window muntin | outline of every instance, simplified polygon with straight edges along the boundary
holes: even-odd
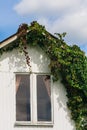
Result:
[[[40,126],[42,124],[52,124],[52,112],[51,95],[51,76],[48,74],[37,74],[31,73],[33,74],[16,74],[16,123],[19,125],[26,125],[29,123],[29,125],[38,125],[40,122]],[[23,109],[22,107],[23,105]],[[18,110],[19,108],[19,112]]]

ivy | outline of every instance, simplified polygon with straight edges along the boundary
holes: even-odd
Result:
[[[19,48],[25,53],[27,53],[27,54],[24,55],[27,56],[26,59],[28,66],[30,66],[30,59],[28,55],[27,50],[26,52],[27,46],[27,45],[32,46],[37,46],[41,47],[48,56],[50,58],[50,62],[49,66],[51,71],[51,73],[53,76],[53,80],[56,81],[59,79],[58,74],[60,73],[62,77],[62,81],[61,81],[64,85],[66,89],[67,93],[68,100],[67,105],[70,110],[71,110],[71,114],[72,118],[75,122],[76,126],[76,130],[87,130],[87,57],[86,57],[84,52],[76,45],[71,46],[67,45],[63,38],[66,34],[67,33],[60,34],[56,33],[56,36],[51,35],[50,33],[46,31],[44,26],[40,25],[35,21],[34,22],[33,21],[29,27],[27,24],[22,24],[17,31],[18,39],[11,44],[1,49],[0,50],[0,55],[1,55],[6,51],[10,51],[15,48]]]

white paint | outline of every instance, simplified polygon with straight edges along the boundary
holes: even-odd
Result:
[[[12,52],[5,53],[1,56],[0,61],[0,130],[35,130],[44,130],[48,129],[53,130],[76,130],[75,127],[74,123],[70,118],[70,112],[67,107],[66,104],[67,100],[66,93],[65,89],[62,83],[60,81],[62,80],[56,81],[58,82],[53,83],[53,101],[54,105],[53,112],[54,123],[53,126],[19,126],[21,127],[15,126],[15,73],[13,72],[28,72],[29,70],[29,69],[26,64],[24,55],[20,54],[19,51],[14,49]],[[29,48],[29,56],[31,57],[31,61],[32,71],[38,73],[38,72],[45,73],[49,73],[50,71],[48,67],[48,66],[50,62],[49,58],[47,57],[39,47],[35,47],[33,48]]]

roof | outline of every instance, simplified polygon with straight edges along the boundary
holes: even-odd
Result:
[[[4,40],[0,42],[0,49],[7,45],[11,43],[17,39],[17,33],[14,34]]]
[[[13,42],[17,40],[21,32],[23,32],[23,30],[26,31],[27,34],[29,31],[30,30],[26,30],[28,29],[24,27],[25,25],[28,26],[27,24],[21,24],[19,27],[18,31],[14,34],[4,40],[0,42],[0,49],[8,45],[13,43]],[[56,37],[47,31],[45,30],[49,35],[55,39],[57,39],[57,37]],[[33,22],[30,24],[34,23],[35,24],[37,22]],[[37,24],[40,26],[42,25]]]

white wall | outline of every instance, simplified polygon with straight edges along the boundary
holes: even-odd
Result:
[[[44,130],[48,129],[53,130],[75,130],[75,126],[73,121],[70,118],[70,113],[66,105],[67,100],[65,88],[64,88],[63,84],[61,84],[60,80],[54,83],[53,84],[53,101],[54,105],[53,108],[54,122],[53,126],[33,126],[19,126],[21,127],[15,126],[15,73],[13,72],[28,72],[29,70],[26,64],[25,60],[25,56],[19,53],[19,51],[14,49],[12,52],[6,53],[3,54],[0,59],[0,130],[35,130]],[[34,72],[47,72],[49,73],[50,71],[48,67],[48,65],[50,62],[46,55],[45,55],[41,49],[37,48],[29,48],[29,54],[31,58],[31,64],[33,73]]]

